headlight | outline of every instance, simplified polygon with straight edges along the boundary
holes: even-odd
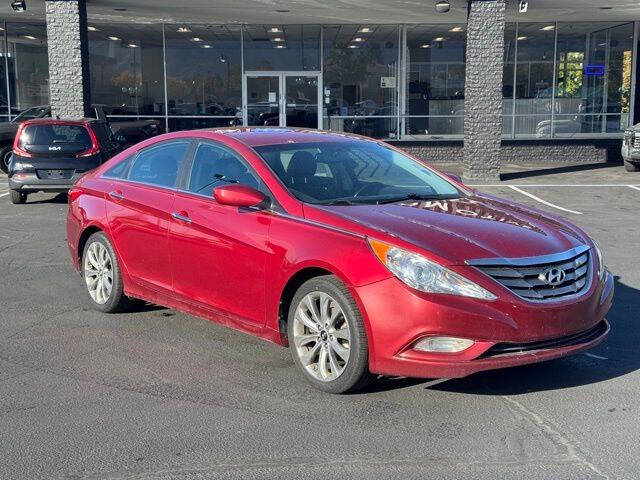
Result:
[[[495,301],[497,297],[483,288],[458,274],[417,254],[387,244],[373,239],[367,239],[374,253],[392,274],[411,287],[424,292],[450,294]]]
[[[604,258],[601,250],[598,243],[594,240],[592,239],[593,242],[595,247],[595,250],[598,262],[598,277],[601,281],[602,279],[605,271]]]

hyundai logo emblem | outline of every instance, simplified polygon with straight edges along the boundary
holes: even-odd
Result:
[[[565,271],[555,267],[554,267],[547,270],[539,275],[539,279],[543,281],[547,284],[552,286],[556,286],[564,282],[566,275]]]

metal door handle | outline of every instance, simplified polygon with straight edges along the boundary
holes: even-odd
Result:
[[[178,212],[172,212],[171,215],[174,218],[178,220],[182,221],[186,223],[191,223],[191,219],[189,217]]]
[[[108,193],[110,197],[115,199],[120,200],[124,199],[124,195],[116,191],[112,191]]]

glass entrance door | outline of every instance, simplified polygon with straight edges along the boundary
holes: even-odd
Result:
[[[286,126],[308,128],[319,128],[321,89],[321,78],[319,72],[246,72],[243,78],[244,114],[244,124],[248,126]]]

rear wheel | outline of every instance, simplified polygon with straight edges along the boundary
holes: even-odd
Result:
[[[84,248],[82,260],[82,271],[88,293],[94,307],[99,311],[110,313],[123,310],[128,305],[128,300],[124,293],[121,272],[115,252],[108,238],[101,232],[96,232],[89,237]]]
[[[345,285],[336,276],[328,275],[311,279],[301,286],[293,298],[288,315],[288,338],[294,361],[302,371],[305,378],[315,387],[328,393],[343,393],[356,391],[365,387],[375,378],[368,370],[368,347],[366,334],[362,318],[356,304]]]
[[[629,160],[624,160],[624,164],[626,172],[635,172],[640,171],[640,163],[633,162],[627,161]]]
[[[0,150],[0,170],[5,173],[9,172],[8,171],[8,165],[10,158],[12,154],[12,145],[4,145]]]
[[[26,203],[27,198],[27,194],[16,190],[10,190],[10,194],[11,202],[14,204],[22,204]]]

